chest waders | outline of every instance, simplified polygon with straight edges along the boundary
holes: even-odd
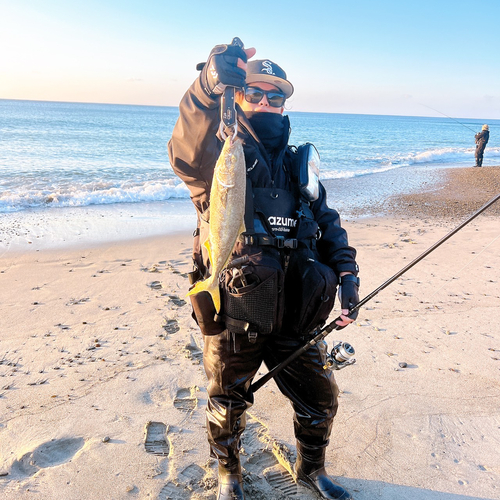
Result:
[[[250,186],[247,190],[245,232],[234,248],[234,258],[221,276],[221,288],[223,299],[220,321],[227,328],[221,334],[204,337],[204,364],[208,379],[207,432],[212,454],[226,471],[239,471],[240,437],[246,425],[246,411],[253,403],[252,382],[262,363],[271,368],[282,362],[303,345],[302,332],[296,331],[298,323],[324,323],[332,307],[337,283],[335,273],[317,261],[316,239],[319,235],[312,211],[298,196],[298,189],[294,191]],[[328,442],[338,405],[338,390],[332,371],[322,369],[327,359],[326,343],[308,350],[296,363],[291,363],[275,378],[279,389],[291,401],[294,411],[294,434],[301,445],[324,450]],[[293,296],[299,291],[290,279],[300,268],[311,287],[303,286],[298,294],[301,300]],[[309,300],[314,288],[320,288],[311,282],[314,276],[322,283],[330,283],[328,294],[321,288],[316,304]],[[314,264],[325,267],[331,275],[324,276],[321,271],[313,270]],[[306,306],[299,305],[304,296],[309,302]],[[324,318],[312,317],[321,309]],[[304,281],[303,275],[298,275],[294,281]]]

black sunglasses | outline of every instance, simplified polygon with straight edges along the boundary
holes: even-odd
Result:
[[[282,93],[278,91],[273,90],[267,91],[261,89],[257,87],[245,87],[245,100],[250,103],[255,104],[259,103],[265,95],[270,106],[278,108],[283,106],[286,99],[286,96]]]

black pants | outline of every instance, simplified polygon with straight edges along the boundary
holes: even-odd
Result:
[[[272,368],[285,359],[303,345],[301,341],[277,335],[259,336],[254,344],[250,342],[246,334],[234,334],[226,330],[217,336],[204,336],[204,366],[209,381],[208,388],[207,423],[208,438],[211,448],[211,455],[230,468],[237,460],[241,435],[245,427],[245,412],[253,404],[254,396],[249,387],[263,360],[268,368]],[[274,379],[283,394],[291,400],[294,411],[294,429],[296,438],[303,444],[314,446],[325,446],[329,440],[332,424],[338,405],[338,389],[332,372],[324,369],[326,350],[326,343],[320,343],[310,349],[278,374]]]
[[[477,146],[475,151],[476,165],[477,166],[481,167],[482,165],[485,146]]]

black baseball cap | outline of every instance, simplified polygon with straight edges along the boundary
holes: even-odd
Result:
[[[246,83],[248,84],[258,82],[265,82],[273,85],[280,89],[288,99],[293,93],[294,89],[292,84],[287,79],[285,71],[277,64],[267,59],[262,60],[253,60],[248,62],[247,69]]]

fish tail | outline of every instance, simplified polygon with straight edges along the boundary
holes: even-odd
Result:
[[[190,296],[204,291],[208,292],[211,296],[217,313],[220,313],[221,304],[220,289],[219,291],[218,281],[212,277],[207,279],[196,283],[194,287],[185,295]]]

